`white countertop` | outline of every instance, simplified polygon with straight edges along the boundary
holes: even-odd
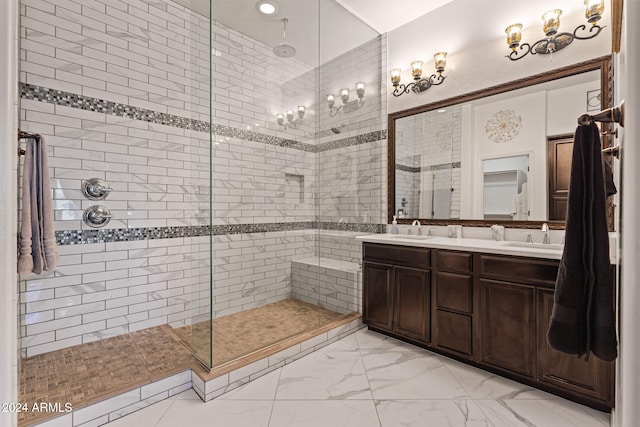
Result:
[[[561,245],[552,245],[542,248],[540,244],[533,244],[527,248],[523,242],[499,241],[487,240],[483,239],[463,238],[432,237],[419,240],[406,235],[396,234],[371,234],[367,235],[356,236],[356,239],[367,242],[419,247],[456,250],[528,257],[560,260],[562,255],[562,250]],[[515,243],[523,246],[508,246]]]

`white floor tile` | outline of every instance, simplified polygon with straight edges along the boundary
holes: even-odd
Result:
[[[372,400],[314,400],[310,401],[275,401],[269,427],[373,427],[380,426],[375,407]]]
[[[192,389],[108,424],[108,427],[172,427],[176,426],[273,427],[565,427],[610,427],[609,415],[472,367],[389,337],[363,329],[207,403],[203,403]]]
[[[389,352],[374,354],[366,354],[362,356],[373,395],[375,399],[401,400],[422,399],[468,399],[469,395],[462,387],[442,362],[439,357],[427,352]]]
[[[367,353],[372,353],[390,351],[414,351],[420,348],[396,339],[364,328],[358,331],[354,334],[358,343],[359,350],[364,354]]]
[[[561,399],[552,400],[487,400],[475,401],[495,427],[603,427],[601,420],[591,415],[582,409],[580,405]]]
[[[371,394],[359,352],[351,351],[337,351],[335,352],[316,352],[283,367],[275,399],[371,399]]]
[[[385,400],[375,402],[380,419],[382,427],[423,427],[427,426],[442,427],[491,427],[492,425],[474,402],[470,400],[408,400],[400,401]]]
[[[187,399],[176,399],[170,408],[158,422],[156,427],[165,427],[188,426],[192,427],[207,426],[242,427],[268,427],[268,424],[272,406],[272,401],[259,401],[255,400],[249,401],[217,400],[205,402]]]
[[[217,399],[230,400],[274,400],[278,385],[281,369],[278,369],[267,374],[236,389],[226,393]]]
[[[499,376],[447,358],[443,357],[441,359],[445,365],[453,375],[473,399],[477,400],[500,399],[554,399],[559,397],[534,388]]]

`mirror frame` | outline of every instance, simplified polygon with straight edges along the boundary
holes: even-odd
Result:
[[[395,121],[398,119],[449,106],[459,104],[494,95],[543,83],[561,78],[596,70],[600,70],[602,102],[600,107],[604,110],[611,107],[613,102],[613,80],[612,59],[611,55],[605,56],[505,83],[450,98],[388,114],[388,124],[387,203],[388,223],[391,223],[395,210]],[[439,219],[412,218],[410,219],[398,219],[398,224],[410,224],[413,220],[418,219],[421,224],[440,225],[457,224],[465,226],[489,226],[493,224],[498,224],[510,228],[540,228],[542,224],[546,222],[551,229],[565,229],[565,221],[493,221],[477,219]],[[613,205],[612,198],[608,198],[607,215],[610,228],[613,223]],[[602,137],[602,144],[603,148],[609,147],[611,143],[611,135],[605,133]],[[613,131],[613,123],[602,123],[602,131]]]

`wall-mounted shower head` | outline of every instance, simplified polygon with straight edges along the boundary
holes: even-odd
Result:
[[[334,134],[339,134],[341,133],[341,129],[346,126],[344,124],[340,124],[340,125],[336,127],[332,127],[331,130]]]
[[[273,49],[274,54],[279,57],[288,58],[294,56],[296,53],[296,49],[292,46],[286,43],[286,25],[288,21],[287,17],[281,20],[283,23],[283,42],[275,46]]]

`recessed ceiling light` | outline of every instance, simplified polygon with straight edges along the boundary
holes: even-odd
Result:
[[[278,8],[277,4],[272,1],[265,0],[261,0],[256,3],[256,8],[262,13],[266,15],[271,15],[277,12]]]
[[[437,110],[438,113],[442,113],[446,112],[446,109],[441,109]]]

